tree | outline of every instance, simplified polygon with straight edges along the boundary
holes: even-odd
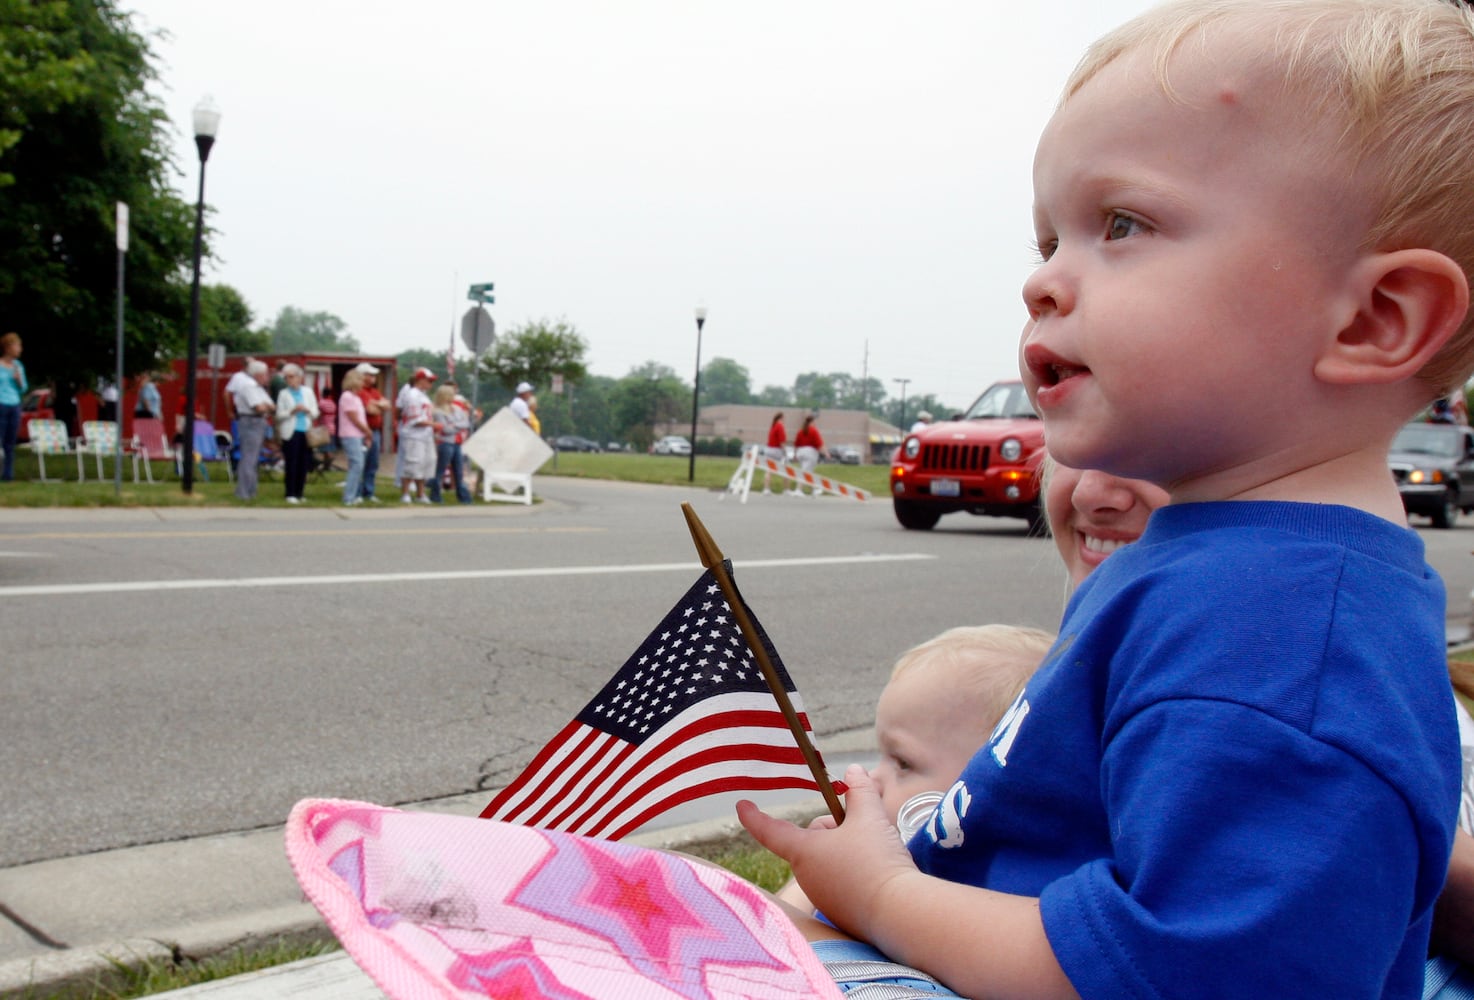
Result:
[[[654,442],[654,424],[673,420],[678,415],[689,416],[692,389],[667,366],[651,361],[634,369],[616,383],[610,394],[610,411],[619,436],[639,450],[646,450]]]
[[[806,409],[832,408],[836,406],[838,397],[833,376],[814,372],[800,374],[795,380],[793,391],[793,400],[795,404]]]
[[[445,353],[422,348],[411,348],[396,354],[397,384],[402,385],[408,384],[411,375],[418,367],[425,367],[435,372],[438,378],[443,379],[446,375],[447,370]],[[458,372],[462,371],[461,363],[458,359]],[[464,370],[469,372],[469,366]],[[465,363],[469,365],[469,360]]]
[[[703,405],[734,404],[747,404],[752,402],[750,374],[745,367],[730,359],[718,357],[712,359],[700,372],[701,401]]]
[[[766,406],[783,407],[794,405],[793,394],[790,389],[782,386],[770,385],[765,387],[754,397],[753,402]]]
[[[545,319],[527,323],[502,335],[482,360],[481,369],[511,391],[519,382],[527,381],[545,392],[554,374],[561,375],[566,383],[579,384],[587,377],[587,368],[584,360],[587,350],[586,341],[565,319],[552,322]]]
[[[194,209],[172,192],[169,123],[150,85],[156,78],[148,42],[111,0],[0,1],[0,299],[5,326],[27,337],[27,363],[35,381],[53,380],[62,385],[80,385],[114,370],[116,260],[115,201],[128,203],[131,222],[125,293],[125,368],[131,372],[150,367],[182,349],[188,321],[188,286],[193,243]]]
[[[327,311],[309,312],[288,306],[282,308],[269,328],[271,349],[273,353],[332,352],[359,353],[361,348],[357,339],[347,333],[347,324],[339,317]]]
[[[267,330],[251,330],[254,319],[253,312],[239,292],[231,286],[223,284],[201,286],[200,345],[219,343],[225,346],[227,353],[266,353],[270,348],[270,335]]]
[[[838,407],[846,409],[863,410],[878,414],[882,412],[881,407],[886,395],[883,383],[877,378],[872,377],[861,379],[835,373],[835,378],[844,380],[838,389]]]

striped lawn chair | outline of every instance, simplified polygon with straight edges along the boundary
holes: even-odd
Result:
[[[116,457],[119,441],[119,425],[112,421],[85,421],[82,426],[83,433],[74,446],[79,472],[79,481],[85,481],[83,455],[92,455],[96,463],[97,479],[104,479],[103,458],[108,457]]]
[[[62,479],[47,479],[45,467],[45,455],[65,455],[74,453],[73,443],[67,432],[66,424],[60,420],[32,418],[28,424],[29,446],[36,455],[40,466],[40,482],[58,482]]]

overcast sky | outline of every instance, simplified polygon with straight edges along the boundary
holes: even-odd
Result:
[[[178,131],[179,189],[192,202],[199,180],[189,115],[206,93],[224,113],[206,180],[218,261],[205,278],[237,287],[264,323],[285,305],[340,315],[366,350],[445,349],[472,282],[495,282],[494,318],[502,331],[535,319],[567,319],[587,340],[592,371],[616,377],[651,359],[691,380],[696,348],[693,306],[708,307],[701,359],[732,357],[750,370],[755,390],[807,371],[867,371],[892,393],[931,393],[960,408],[994,379],[1016,376],[1015,345],[1024,318],[1019,289],[1032,264],[1029,171],[1034,146],[1067,73],[1093,38],[1150,5],[1144,0],[1071,0],[1006,6],[986,0],[728,0],[431,0],[417,4],[327,0],[121,0],[141,27],[169,32],[157,42],[165,106]]]

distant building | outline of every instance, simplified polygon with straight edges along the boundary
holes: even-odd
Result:
[[[810,409],[796,406],[719,404],[700,408],[697,421],[697,438],[738,438],[745,444],[765,444],[773,415],[782,410],[790,444]],[[817,414],[817,424],[828,451],[847,446],[856,447],[867,462],[888,462],[892,449],[899,445],[903,437],[900,429],[863,411],[846,409],[820,409]],[[659,423],[654,428],[655,437],[671,434],[690,436],[690,423],[681,424],[678,420]]]

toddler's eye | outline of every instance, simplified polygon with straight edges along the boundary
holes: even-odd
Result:
[[[1144,227],[1140,221],[1128,215],[1118,212],[1111,212],[1108,217],[1107,234],[1107,240],[1120,240],[1139,234],[1144,231]]]
[[[1031,242],[1030,246],[1035,263],[1043,263],[1048,261],[1053,255],[1057,246],[1057,240],[1052,238],[1046,239],[1037,239]]]

